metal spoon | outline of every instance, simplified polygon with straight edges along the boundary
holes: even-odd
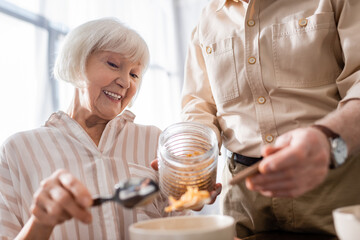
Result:
[[[115,192],[113,196],[109,197],[100,197],[94,198],[92,206],[98,206],[105,202],[110,201],[114,201],[122,205],[127,208],[132,208],[140,205],[144,205],[148,203],[155,197],[159,190],[158,185],[152,179],[148,178],[132,178],[122,181],[115,185]]]

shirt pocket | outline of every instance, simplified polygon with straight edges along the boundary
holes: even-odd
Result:
[[[301,19],[286,23],[278,24],[272,26],[272,42],[274,63],[276,82],[278,87],[285,87],[300,88],[315,87],[324,85],[334,83],[336,78],[341,72],[340,64],[338,62],[339,57],[337,49],[340,49],[340,46],[333,13],[319,13],[311,16],[307,18]]]
[[[233,46],[233,38],[228,38],[217,42],[209,44],[202,44],[202,48],[209,80],[214,99],[217,104],[222,104],[230,101],[235,98],[239,97],[239,92],[236,74],[235,65],[234,53]]]

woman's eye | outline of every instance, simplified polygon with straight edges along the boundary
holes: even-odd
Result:
[[[137,74],[134,74],[130,73],[131,77],[138,79],[139,78]]]
[[[107,61],[107,64],[110,66],[114,68],[118,68],[119,67],[115,64],[109,61]]]

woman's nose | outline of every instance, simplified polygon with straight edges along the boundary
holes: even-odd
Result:
[[[116,80],[116,83],[123,88],[126,89],[130,87],[130,77],[119,76]]]

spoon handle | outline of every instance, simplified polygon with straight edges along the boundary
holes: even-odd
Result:
[[[105,198],[97,197],[99,198],[95,198],[94,197],[92,206],[98,206],[105,202],[113,200],[113,198]]]
[[[258,168],[261,161],[258,161],[258,162],[243,170],[238,173],[231,179],[229,183],[232,185],[238,184],[246,178],[259,172]]]

